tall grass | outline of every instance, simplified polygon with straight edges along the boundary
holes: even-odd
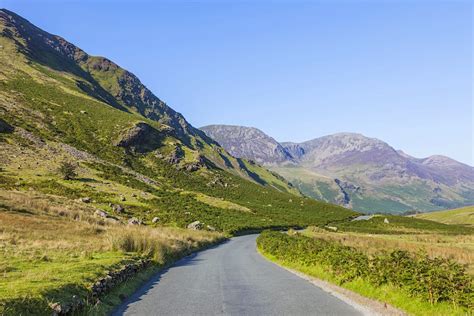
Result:
[[[112,250],[127,252],[134,252],[150,258],[161,264],[165,263],[169,260],[175,258],[198,248],[206,244],[209,244],[223,238],[223,236],[215,233],[205,232],[197,232],[186,230],[175,229],[162,227],[158,229],[154,228],[145,227],[127,226],[129,227],[110,229],[107,236]]]

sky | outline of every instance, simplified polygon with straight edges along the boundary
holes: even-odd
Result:
[[[230,124],[257,127],[279,141],[303,141],[338,132],[355,132],[384,140],[395,148],[420,158],[435,154],[445,155],[474,166],[473,122],[472,29],[473,8],[471,1],[418,1],[401,0],[359,1],[355,0],[325,1],[140,1],[0,0],[0,6],[16,12],[48,32],[62,36],[90,54],[104,56],[137,75],[148,88],[197,127],[212,124]]]

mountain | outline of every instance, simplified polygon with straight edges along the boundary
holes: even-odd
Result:
[[[106,58],[89,55],[78,47],[59,36],[47,33],[13,12],[1,9],[0,17],[0,192],[23,191],[44,197],[57,196],[69,201],[84,199],[101,214],[113,214],[114,220],[125,223],[129,220],[150,224],[155,217],[159,219],[159,224],[183,227],[196,220],[217,230],[230,232],[267,227],[298,226],[354,216],[354,212],[337,206],[319,202],[303,197],[287,180],[263,167],[241,158],[235,158],[203,132],[195,128],[181,115],[145,87],[135,75]],[[60,173],[66,169],[74,169],[70,177]]]
[[[231,154],[236,157],[251,157],[251,159],[261,164],[275,164],[294,160],[289,151],[275,140],[256,128],[224,125],[211,125],[199,128],[203,131],[210,137],[218,141]]]
[[[363,212],[387,212],[400,213],[413,210],[427,211],[474,204],[474,168],[443,156],[433,156],[421,159],[415,158],[395,149],[381,140],[354,133],[340,133],[326,136],[300,143],[285,142],[279,144],[287,155],[288,159],[276,161],[273,155],[265,156],[266,151],[251,152],[243,149],[253,146],[254,140],[250,137],[241,137],[248,128],[214,125],[211,132],[207,129],[202,129],[229,150],[227,139],[232,139],[232,153],[239,157],[254,159],[276,171],[289,180],[305,194],[318,199],[340,204]],[[269,146],[276,148],[277,144],[270,136],[263,136],[261,130],[258,134],[258,148]],[[268,145],[262,144],[263,140],[269,140]],[[215,133],[216,129],[221,133]]]

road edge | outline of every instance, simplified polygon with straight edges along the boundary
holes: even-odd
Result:
[[[313,277],[291,268],[285,266],[269,257],[263,253],[256,247],[257,252],[266,260],[291,273],[309,282],[313,285],[319,288],[333,296],[350,305],[359,311],[364,315],[369,316],[407,316],[407,313],[394,307],[393,306],[361,295],[348,289],[339,286],[329,282]]]

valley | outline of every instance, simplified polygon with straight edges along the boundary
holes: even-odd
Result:
[[[364,314],[368,310],[354,306],[269,262],[273,261],[371,299],[383,311],[387,303],[412,315],[464,314],[472,308],[472,278],[474,271],[473,209],[474,199],[474,168],[442,156],[414,158],[377,139],[351,133],[329,135],[301,143],[281,143],[255,128],[218,125],[195,128],[187,119],[148,89],[137,76],[105,57],[91,55],[61,36],[48,33],[12,11],[0,8],[0,315],[210,314]],[[438,211],[410,216],[397,215],[424,211]]]

